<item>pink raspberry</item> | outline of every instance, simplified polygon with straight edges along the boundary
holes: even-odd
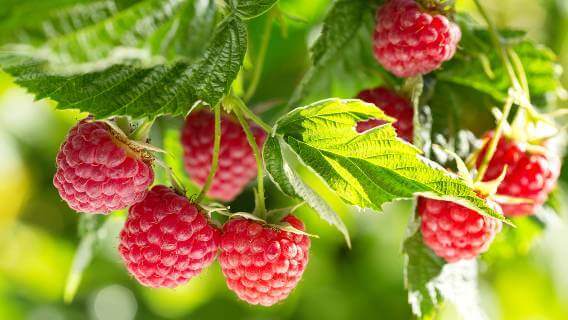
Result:
[[[240,124],[227,115],[223,115],[221,125],[221,144],[218,168],[207,196],[225,201],[230,201],[240,194],[247,184],[257,176],[257,167],[252,149]],[[197,185],[203,186],[211,169],[214,141],[214,115],[208,111],[203,110],[192,113],[188,116],[182,132],[182,143],[184,150],[184,161],[185,167],[191,178]],[[255,124],[250,126],[259,147],[263,145],[266,138],[265,132]]]
[[[495,154],[491,160],[484,178],[485,181],[496,179],[502,172],[505,166],[507,166],[507,172],[505,177],[498,189],[497,194],[518,198],[528,199],[532,201],[531,203],[501,204],[505,214],[509,216],[521,216],[534,214],[536,210],[542,206],[547,199],[549,194],[555,187],[560,174],[561,164],[560,158],[552,152],[544,153],[534,153],[527,151],[525,146],[503,136],[499,142]],[[479,167],[486,153],[488,144],[485,144],[477,159],[477,167]],[[486,134],[486,138],[489,139],[493,137],[493,132]]]
[[[228,287],[236,293],[239,298],[251,304],[257,305],[270,306],[286,298],[296,286],[300,280],[308,262],[308,258],[310,243],[310,237],[268,227],[256,221],[239,218],[231,220],[224,225],[221,243],[221,253],[219,257],[219,261],[227,282]],[[304,230],[304,225],[299,219],[289,214],[284,220],[299,230]]]
[[[357,98],[367,102],[375,104],[379,108],[384,111],[386,115],[396,118],[398,120],[392,124],[400,137],[410,142],[413,142],[413,116],[414,112],[410,101],[398,95],[390,89],[383,87],[377,87],[379,88],[364,90],[358,94]],[[374,119],[363,122],[359,122],[357,125],[357,132],[363,132],[385,123],[383,121]]]
[[[418,212],[422,220],[421,229],[424,243],[429,247],[439,256],[443,258],[450,263],[465,259],[473,259],[488,249],[496,234],[500,232],[502,227],[502,222],[494,218],[483,216],[472,210],[452,202],[432,199],[421,197],[418,200]],[[496,211],[501,212],[499,205],[487,199],[488,205],[492,206]]]
[[[120,141],[109,126],[103,122],[84,120],[71,129],[66,139],[63,143],[56,158],[57,169],[53,182],[60,195],[71,208],[79,212],[105,214],[115,210],[122,209],[142,200],[153,181],[154,175],[150,164],[144,161],[141,154],[128,146],[128,141]]]
[[[208,219],[202,211],[185,197],[177,194],[171,189],[161,184],[152,188],[143,201],[131,207],[124,227],[120,234],[119,251],[129,272],[143,285],[151,287],[168,287],[172,288],[185,283],[211,264],[216,257],[221,231],[209,224]]]
[[[454,56],[458,44],[461,38],[461,32],[458,25],[448,20],[444,15],[438,14],[433,15],[427,12],[414,0],[390,0],[378,9],[376,17],[377,22],[374,34],[374,55],[383,67],[399,77],[410,77],[428,73],[439,68],[441,64]]]

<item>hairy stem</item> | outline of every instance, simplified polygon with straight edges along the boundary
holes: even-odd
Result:
[[[219,154],[221,138],[221,107],[218,103],[214,108],[214,119],[215,123],[214,132],[214,140],[213,153],[210,171],[208,175],[207,179],[201,191],[197,197],[196,201],[197,203],[201,202],[209,190],[211,186],[218,167]]]
[[[260,218],[265,219],[266,217],[266,211],[264,191],[264,172],[263,159],[259,147],[247,121],[244,116],[242,110],[243,109],[241,105],[237,105],[233,110],[239,121],[246,135],[248,141],[253,151],[257,165],[258,170],[257,177],[257,198],[258,200],[256,204],[255,212]]]
[[[268,15],[266,19],[265,25],[261,41],[261,44],[257,59],[255,63],[253,76],[250,84],[244,96],[245,101],[249,101],[253,96],[259,84],[265,60],[268,47],[270,40],[273,23],[275,15],[272,10]]]
[[[239,109],[242,113],[247,118],[263,129],[265,132],[269,133],[272,131],[272,127],[266,123],[261,119],[253,112],[249,109],[241,99],[232,93],[224,98],[224,103],[229,103],[232,109]]]
[[[478,170],[477,177],[476,175],[475,183],[483,181],[484,176],[487,170],[495,152],[497,148],[498,143],[501,138],[504,126],[510,113],[513,103],[512,97],[509,97],[506,102],[503,108],[503,113],[501,118],[499,121],[493,137],[490,141],[487,149],[481,164]]]

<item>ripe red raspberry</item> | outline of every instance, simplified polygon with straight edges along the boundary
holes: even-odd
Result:
[[[143,201],[131,207],[124,227],[120,234],[119,251],[129,272],[143,285],[151,287],[175,287],[186,282],[211,264],[215,259],[220,239],[220,231],[209,224],[207,217],[193,204],[186,197],[178,195],[171,189],[161,184],[152,188]]]
[[[239,123],[234,120],[229,116],[223,115],[221,125],[221,144],[219,158],[219,166],[207,196],[225,201],[232,201],[257,174],[257,167],[252,149],[249,144],[245,134]],[[204,185],[210,170],[213,153],[214,137],[214,115],[210,112],[202,110],[193,113],[188,116],[182,132],[182,143],[184,151],[184,161],[185,167],[192,180],[200,186]],[[263,145],[266,138],[265,132],[256,125],[251,125],[251,129],[259,146]]]
[[[383,67],[399,77],[410,77],[428,73],[439,68],[443,62],[451,59],[455,53],[457,45],[461,38],[461,32],[458,26],[440,14],[432,15],[421,8],[421,6],[413,0],[391,0],[378,9],[376,17],[377,22],[374,34],[374,55]]]
[[[70,130],[66,139],[63,143],[56,158],[57,169],[53,182],[60,195],[68,204],[71,208],[79,212],[92,213],[108,213],[112,211],[122,209],[142,200],[153,181],[154,175],[151,166],[142,159],[141,154],[128,146],[125,141],[120,141],[109,126],[103,122],[97,121],[83,120]]]
[[[230,220],[224,225],[221,243],[221,253],[219,257],[219,261],[227,282],[228,287],[232,290],[243,300],[255,305],[270,306],[286,298],[299,282],[308,262],[308,254],[310,243],[309,237],[264,226],[258,222],[240,218]],[[304,225],[299,219],[289,214],[284,220],[299,230],[304,230]]]
[[[505,178],[497,190],[497,194],[513,197],[532,200],[532,203],[502,204],[501,205],[505,214],[509,216],[514,216],[531,215],[544,204],[547,199],[548,195],[554,188],[560,174],[561,164],[560,158],[552,152],[544,153],[532,153],[526,150],[525,146],[503,136],[499,142],[495,153],[490,163],[484,178],[485,181],[492,180],[498,178],[506,164],[507,170]],[[477,159],[477,167],[481,166],[488,144],[485,144]],[[486,138],[489,139],[493,137],[493,132],[486,134]]]
[[[357,98],[367,102],[375,104],[379,108],[384,111],[386,115],[396,118],[397,120],[393,125],[400,137],[410,142],[413,140],[413,116],[414,112],[410,101],[398,95],[391,90],[383,87],[377,87],[379,88],[365,90],[359,93]],[[374,119],[363,122],[359,122],[357,125],[357,132],[363,132],[385,123],[383,121]]]
[[[465,259],[471,259],[476,257],[487,250],[493,240],[495,235],[501,231],[502,224],[499,220],[481,215],[474,211],[455,203],[447,201],[437,200],[421,197],[418,201],[418,212],[422,219],[421,230],[424,242],[429,247],[439,256],[443,258],[450,263]],[[501,210],[498,204],[487,200],[488,205],[500,212]]]

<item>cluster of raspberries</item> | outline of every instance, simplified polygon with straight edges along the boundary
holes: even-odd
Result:
[[[134,144],[104,122],[86,119],[71,129],[57,156],[57,171],[53,181],[61,197],[73,209],[79,212],[105,214],[130,207],[126,223],[120,234],[119,251],[129,272],[143,285],[153,287],[174,287],[186,283],[218,259],[229,288],[248,303],[270,306],[286,298],[299,282],[308,262],[310,240],[306,235],[290,232],[262,223],[240,217],[231,219],[219,229],[199,206],[166,186],[158,185],[148,190],[154,180],[151,160]],[[377,23],[373,37],[375,57],[383,67],[398,77],[411,77],[432,72],[453,57],[461,37],[460,28],[445,16],[422,8],[415,0],[389,0],[377,10]],[[531,215],[543,204],[556,184],[560,171],[560,159],[551,152],[534,153],[527,146],[503,136],[490,163],[484,181],[494,180],[507,168],[504,180],[498,190],[498,194],[527,200],[526,202],[498,203],[486,198],[487,205],[508,216]],[[417,206],[423,240],[437,255],[450,262],[474,258],[487,249],[502,226],[500,221],[484,216],[455,202],[419,197]],[[206,196],[224,201],[232,201],[257,174],[254,154],[240,125],[230,115],[224,115],[221,124],[221,144],[218,169]],[[209,111],[196,111],[186,118],[181,141],[184,151],[184,165],[189,175],[196,184],[203,186],[211,169],[214,135],[214,117]],[[393,124],[399,137],[411,143],[413,139],[413,107],[408,99],[388,88],[380,87],[360,92],[357,98],[374,104],[396,120]],[[385,123],[378,120],[369,120],[357,124],[356,130],[361,133]],[[266,138],[265,132],[252,123],[251,129],[258,145],[262,146]],[[292,214],[282,220],[298,230],[304,231],[304,224]],[[487,149],[487,143],[479,153],[476,165],[480,166]]]
[[[71,129],[57,156],[57,170],[53,183],[70,207],[79,212],[105,214],[129,207],[128,217],[120,236],[119,251],[129,272],[143,285],[157,288],[162,287],[172,288],[186,283],[215,261],[220,251],[219,260],[229,288],[248,303],[270,306],[286,298],[299,281],[307,265],[310,241],[307,236],[281,230],[272,226],[243,218],[230,219],[222,229],[215,226],[200,207],[172,189],[159,184],[148,190],[155,178],[150,161],[137,146],[104,122],[85,119]],[[222,121],[221,147],[219,167],[207,196],[226,201],[234,199],[250,181],[256,177],[257,170],[253,152],[241,127],[230,116],[224,115]],[[198,111],[188,116],[182,135],[185,167],[196,184],[203,185],[209,172],[213,150],[214,118],[210,112]],[[263,145],[267,134],[252,124],[251,129],[259,146]],[[299,230],[304,230],[304,225],[298,218],[289,215],[282,220]]]
[[[376,25],[373,37],[375,57],[382,67],[399,77],[411,77],[429,73],[439,68],[443,62],[450,60],[454,55],[461,37],[459,26],[447,18],[442,12],[437,13],[429,8],[423,8],[416,0],[389,0],[376,12]],[[544,203],[556,184],[560,173],[561,160],[554,152],[533,152],[524,144],[507,137],[503,137],[499,140],[497,150],[490,162],[483,180],[490,181],[499,177],[506,167],[505,177],[497,190],[497,194],[522,200],[498,203],[486,198],[487,204],[507,216],[521,216],[534,214]],[[495,219],[483,216],[474,211],[453,202],[433,199],[419,198],[417,210],[421,220],[421,231],[424,242],[439,256],[450,262],[474,258],[488,249],[494,237],[501,229],[501,222]],[[387,115],[397,119],[393,124],[399,137],[409,142],[413,141],[413,122],[414,114],[412,105],[408,99],[385,87],[361,91],[357,98],[376,105]],[[383,121],[373,119],[358,123],[356,129],[361,133],[384,124]],[[487,142],[478,155],[476,166],[480,166],[488,147]],[[486,142],[494,135],[490,131],[486,136]],[[540,148],[546,150],[548,146],[544,145]]]
[[[310,240],[308,236],[284,231],[259,222],[242,218],[229,219],[221,230],[210,222],[207,215],[185,197],[164,186],[158,185],[151,190],[143,201],[131,207],[125,226],[120,235],[119,251],[129,271],[141,284],[155,288],[164,287],[172,288],[185,283],[193,277],[199,274],[214,261],[220,251],[218,260],[226,279],[228,287],[249,304],[270,306],[286,298],[297,285],[307,265]],[[304,230],[304,224],[292,214],[283,219],[298,230]]]

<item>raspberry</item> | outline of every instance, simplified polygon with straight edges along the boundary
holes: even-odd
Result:
[[[497,179],[507,165],[507,172],[503,181],[497,190],[497,194],[513,197],[527,199],[533,201],[530,203],[520,203],[512,204],[502,203],[501,205],[505,214],[509,216],[516,216],[531,215],[544,204],[547,199],[549,193],[553,190],[560,175],[561,159],[552,152],[544,153],[532,153],[526,150],[525,146],[510,139],[502,137],[499,142],[495,153],[491,161],[484,177],[485,181]],[[477,158],[477,167],[479,167],[485,155],[488,143],[485,145]],[[485,135],[489,139],[493,137],[493,131]]]
[[[391,0],[378,9],[376,17],[377,22],[374,34],[374,55],[383,67],[399,77],[410,77],[428,73],[439,68],[443,62],[451,59],[455,53],[457,45],[461,38],[461,32],[458,25],[448,20],[445,16],[438,14],[432,15],[424,10],[413,0]]]
[[[492,242],[495,235],[501,231],[502,224],[499,220],[481,215],[474,211],[453,202],[430,199],[421,197],[418,201],[418,212],[422,219],[421,228],[423,239],[426,245],[432,249],[437,255],[443,258],[450,263],[465,259],[471,259],[486,251]],[[491,201],[487,200],[488,205],[494,207],[497,211],[501,211],[499,205]]]
[[[239,123],[224,114],[221,124],[221,145],[219,157],[219,166],[207,196],[225,201],[232,201],[257,174],[257,167],[252,149],[249,144],[245,134]],[[210,112],[203,110],[189,114],[182,132],[182,143],[184,150],[184,161],[185,167],[192,180],[200,186],[204,185],[210,171],[213,154],[214,136],[214,115]],[[255,125],[250,126],[258,145],[262,146],[266,138],[264,131]]]
[[[367,102],[372,103],[384,111],[386,115],[396,118],[397,120],[393,125],[400,137],[410,142],[413,140],[413,116],[414,112],[411,103],[406,99],[398,95],[393,91],[383,87],[377,87],[379,88],[365,90],[359,93],[357,98]],[[384,121],[374,119],[363,122],[359,122],[357,125],[357,132],[363,132],[385,123]]]
[[[103,122],[83,120],[70,130],[56,157],[57,170],[53,182],[60,195],[71,208],[79,212],[92,213],[108,213],[112,211],[122,209],[142,200],[146,194],[148,186],[152,184],[154,176],[151,166],[142,160],[140,154],[116,138],[109,126]]]
[[[175,287],[186,282],[212,263],[216,256],[220,237],[220,231],[209,224],[206,216],[186,198],[177,194],[167,186],[159,185],[152,188],[143,201],[131,207],[124,227],[120,234],[119,251],[129,271],[141,284],[151,287]]]
[[[270,306],[286,298],[299,282],[308,262],[308,254],[310,243],[309,237],[264,226],[258,222],[241,218],[237,218],[226,223],[223,229],[219,261],[227,282],[228,287],[232,290],[243,300],[255,305]],[[299,219],[289,214],[284,220],[299,230],[304,230],[304,225]]]

